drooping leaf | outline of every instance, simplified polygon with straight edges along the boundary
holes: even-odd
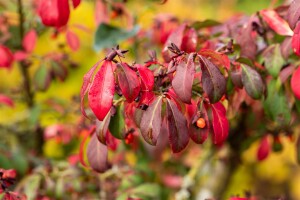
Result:
[[[12,53],[9,48],[5,47],[7,46],[0,45],[0,68],[8,68],[8,70],[11,66],[13,62],[14,57]]]
[[[141,86],[143,90],[150,91],[153,89],[154,85],[154,77],[153,72],[144,66],[140,65],[137,65],[137,69],[139,73],[139,75],[141,79]]]
[[[295,29],[294,30],[294,34],[292,38],[292,48],[295,54],[299,56],[300,56],[300,22],[298,22]]]
[[[183,114],[180,112],[176,105],[172,100],[168,99],[167,100],[167,106],[166,110],[167,114],[167,122],[169,138],[170,145],[173,152],[174,153],[178,153],[184,149],[188,144],[189,140],[189,136],[188,132],[187,121]]]
[[[203,106],[201,111],[199,114],[201,115],[198,115],[198,110],[196,109],[195,108],[193,116],[189,125],[189,134],[191,139],[196,143],[201,144],[207,139],[210,129],[210,124],[207,112],[205,106]],[[197,127],[196,123],[199,118],[203,118],[205,121],[205,126],[202,128]]]
[[[36,89],[42,91],[46,91],[50,85],[51,77],[50,71],[48,69],[46,65],[47,64],[42,64],[36,71],[34,75],[34,77],[33,81]]]
[[[285,63],[285,61],[281,53],[280,46],[279,44],[275,44],[270,46],[263,52],[264,63],[266,68],[271,75],[276,78],[278,76],[281,69]]]
[[[106,116],[103,121],[96,120],[96,134],[98,139],[101,143],[105,145],[106,143],[107,133],[109,129],[109,126],[111,118],[111,110]]]
[[[96,129],[96,126],[92,126],[88,132],[84,135],[83,139],[80,144],[79,151],[79,160],[80,162],[84,167],[88,167],[85,161],[84,156],[84,151],[87,139],[89,138],[92,133],[93,135]]]
[[[4,104],[10,107],[14,107],[14,104],[13,100],[9,97],[5,95],[1,94],[0,95],[0,105],[3,104]]]
[[[277,34],[287,36],[291,36],[293,35],[293,31],[290,28],[287,22],[276,13],[276,11],[272,10],[261,10],[260,13],[262,16],[264,20],[269,26],[272,30],[274,30]]]
[[[267,85],[267,89],[268,95],[267,93],[267,98],[264,102],[264,110],[267,116],[272,120],[279,126],[284,126],[289,125],[291,118],[291,111],[288,105],[288,102],[286,97],[282,89],[282,88],[277,89],[278,87],[276,80],[271,80]]]
[[[85,75],[84,74],[83,81],[80,94],[81,98],[81,111],[84,116],[88,118],[85,111],[84,106],[84,98],[89,88],[90,88],[92,77],[99,64],[103,61],[101,60],[102,61],[98,61]]]
[[[98,140],[96,134],[93,134],[93,135],[90,140],[87,149],[87,157],[91,168],[97,172],[102,173],[104,172],[110,167],[108,161],[108,157],[107,159],[108,154],[107,147],[100,142]]]
[[[181,101],[185,103],[189,103],[191,102],[192,92],[192,88],[194,77],[195,69],[194,58],[195,54],[190,54],[188,57],[187,61],[181,60],[178,64],[176,68],[176,72],[175,76],[172,81],[172,85],[175,92],[178,97]]]
[[[137,26],[133,27],[133,29],[129,31],[110,25],[109,24],[101,23],[98,27],[96,31],[95,37],[95,41],[94,46],[95,50],[99,51],[105,48],[109,48],[116,45],[121,42],[136,35],[138,33],[139,29],[139,27]]]
[[[140,89],[140,82],[137,75],[136,74],[126,63],[121,63],[123,64],[117,64],[118,68],[117,69],[117,73],[119,86],[122,92],[122,93],[128,102],[130,103],[135,100],[135,98],[139,95]]]
[[[179,48],[181,48],[182,42],[184,31],[186,27],[185,23],[174,30],[169,36],[167,40],[164,45],[163,49],[162,50],[162,55],[165,61],[168,62],[169,62],[174,54],[168,50],[168,47],[171,46],[172,43],[176,45]]]
[[[196,30],[193,28],[189,28],[184,35],[182,41],[181,49],[186,52],[188,53],[195,52],[196,50],[197,45],[198,37]]]
[[[229,70],[230,70],[230,61],[227,55],[215,51],[210,49],[201,49],[199,52],[199,54],[205,57],[209,57],[214,64],[220,67],[220,66],[224,67]]]
[[[294,94],[297,99],[300,99],[300,67],[298,67],[293,74],[291,80],[291,87]]]
[[[268,138],[268,135],[265,136],[261,139],[257,153],[257,158],[260,162],[261,161],[267,158],[270,152],[271,148],[270,142]]]
[[[202,73],[202,83],[204,92],[208,95],[210,102],[213,103],[218,102],[226,92],[226,80],[225,78],[220,71],[214,64],[204,57],[200,56],[199,55]]]
[[[229,124],[228,120],[226,116],[226,110],[222,103],[218,102],[219,103],[211,104],[212,114],[212,118],[213,136],[213,143],[216,144],[222,144],[226,139],[228,135],[229,131]]]
[[[153,101],[147,109],[142,115],[141,121],[140,124],[140,128],[143,138],[144,136],[145,141],[152,145],[156,145],[158,136],[159,136],[160,132],[161,125],[162,121],[161,117],[162,101],[162,96],[159,96]]]
[[[299,20],[300,16],[300,0],[293,0],[291,3],[289,8],[287,12],[287,20],[292,30],[293,29],[294,29],[296,25],[296,24]]]
[[[219,22],[214,20],[209,19],[202,21],[198,21],[194,22],[191,26],[197,30],[201,29],[202,28],[206,28],[216,26],[222,24]]]
[[[69,30],[68,30],[66,34],[66,39],[67,43],[71,49],[71,50],[76,51],[80,48],[80,41],[77,35],[73,32]]]
[[[248,95],[254,99],[260,99],[262,96],[264,92],[265,86],[263,81],[259,73],[255,70],[247,65],[241,64],[242,70],[242,81],[246,91]]]
[[[34,49],[36,45],[37,38],[37,34],[35,30],[33,29],[31,30],[27,33],[26,34],[24,37],[23,42],[22,40],[22,45],[25,51],[29,53],[31,53]]]
[[[104,61],[104,62],[99,71],[97,72],[91,85],[88,93],[88,97],[89,105],[92,110],[97,118],[101,121],[103,120],[111,108],[115,89],[115,82],[114,78],[112,62],[108,61]]]
[[[111,118],[109,125],[109,129],[112,135],[116,138],[120,139],[124,139],[125,133],[125,127],[124,110],[124,106],[123,104],[118,106],[117,105],[115,113]]]

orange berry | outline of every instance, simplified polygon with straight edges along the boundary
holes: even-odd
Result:
[[[206,126],[205,119],[203,118],[199,118],[196,123],[197,127],[202,128],[204,128]]]

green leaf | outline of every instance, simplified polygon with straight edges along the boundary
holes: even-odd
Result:
[[[289,124],[291,119],[291,111],[288,105],[288,103],[285,95],[282,89],[281,88],[277,89],[277,84],[276,80],[273,80],[268,83],[267,89],[268,91],[267,98],[264,103],[264,110],[267,116],[279,126],[285,126]]]
[[[264,51],[263,56],[265,66],[271,76],[272,75],[273,77],[277,77],[282,67],[285,63],[285,61],[281,53],[280,46],[279,44],[275,44],[270,46]]]
[[[158,184],[150,183],[147,183],[140,185],[133,189],[131,193],[136,196],[140,198],[154,198],[158,199],[160,194],[160,188]]]
[[[123,104],[119,106],[117,106],[115,115],[111,117],[110,123],[109,125],[109,129],[112,135],[117,138],[120,139],[124,139],[124,129],[125,125],[124,114],[124,106]]]
[[[46,91],[48,88],[50,84],[51,76],[49,71],[48,70],[46,65],[44,64],[42,64],[37,70],[35,73],[33,81],[36,89],[42,91]]]
[[[94,47],[97,51],[101,50],[105,48],[109,48],[116,45],[121,42],[129,38],[134,36],[138,33],[139,29],[139,26],[135,26],[129,31],[110,25],[109,24],[101,23],[96,30]]]
[[[35,174],[29,177],[28,178],[26,182],[25,189],[24,187],[24,192],[26,195],[28,200],[32,200],[36,199],[37,193],[39,191],[38,187],[39,188],[41,181],[42,178],[41,175],[37,174]]]
[[[217,21],[209,19],[202,21],[198,21],[194,22],[191,26],[197,30],[202,29],[200,28],[205,28],[215,26],[222,24],[221,23]]]
[[[254,99],[260,99],[262,96],[264,92],[265,86],[260,75],[257,71],[250,67],[246,65],[243,64],[241,65],[242,69],[242,82],[248,95]]]

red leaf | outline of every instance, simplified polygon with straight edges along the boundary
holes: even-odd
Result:
[[[73,5],[74,9],[78,7],[81,2],[81,0],[72,0]]]
[[[159,136],[162,122],[161,116],[162,100],[162,96],[158,96],[155,101],[153,101],[147,109],[142,115],[140,126],[140,128],[143,138],[144,136],[145,141],[152,145],[156,145],[158,136]]]
[[[26,52],[22,51],[16,51],[14,54],[14,60],[18,61],[22,61],[26,59],[27,59],[28,55]]]
[[[226,80],[225,78],[220,71],[214,64],[204,57],[200,56],[199,55],[201,65],[202,75],[202,83],[204,92],[207,94],[211,103],[215,103],[219,101],[225,93],[226,91]]]
[[[298,22],[294,31],[294,34],[292,38],[292,45],[293,51],[294,51],[296,55],[300,56],[300,22]]]
[[[230,70],[230,61],[227,55],[220,53],[210,49],[201,49],[199,52],[200,55],[211,58],[211,63],[212,61],[215,65],[219,66],[220,64],[221,66],[227,68],[225,69]]]
[[[119,86],[122,92],[122,93],[128,102],[130,103],[135,100],[135,98],[139,95],[140,89],[140,83],[138,78],[136,74],[126,63],[121,63],[123,64],[117,64],[118,70],[117,68],[117,73]]]
[[[168,50],[168,47],[173,43],[178,47],[180,48],[182,44],[182,42],[184,31],[186,27],[185,23],[173,31],[169,36],[165,44],[164,45],[162,52],[162,55],[164,59],[166,62],[170,62],[171,59],[174,54]]]
[[[257,158],[260,162],[261,161],[268,157],[268,156],[270,152],[270,148],[271,148],[268,138],[268,136],[264,136],[261,140],[257,153]]]
[[[290,5],[290,6],[287,12],[287,20],[291,28],[294,29],[300,17],[300,0],[294,0]]]
[[[178,97],[182,102],[187,103],[191,103],[192,92],[192,88],[194,77],[195,69],[194,58],[195,54],[190,54],[188,58],[186,64],[184,60],[181,60],[178,64],[176,68],[176,72],[175,76],[172,81],[172,85],[175,92]]]
[[[139,73],[140,79],[141,77],[141,84],[142,90],[149,91],[151,91],[153,89],[154,85],[154,77],[153,72],[146,67],[141,65],[137,65],[137,69]]]
[[[80,47],[80,41],[77,35],[73,32],[69,30],[68,30],[66,34],[66,39],[69,46],[73,51],[77,51]]]
[[[291,36],[293,35],[293,31],[290,28],[287,22],[282,18],[273,10],[263,10],[259,12],[262,16],[265,22],[269,25],[271,29],[275,31],[277,34],[287,36]]]
[[[300,99],[300,68],[299,66],[293,74],[291,80],[291,87],[294,94],[297,99]]]
[[[22,40],[22,45],[25,51],[29,53],[31,53],[34,49],[36,45],[37,38],[37,34],[35,30],[33,29],[29,31],[24,37],[23,42]]]
[[[100,69],[96,74],[92,83],[89,90],[88,97],[89,105],[92,110],[98,119],[101,121],[103,120],[109,111],[112,106],[112,103],[115,89],[115,85],[113,69],[113,65],[111,61],[104,61],[104,62]]]
[[[41,16],[42,23],[46,26],[50,26],[59,28],[67,24],[69,18],[70,12],[68,0],[41,0],[39,4],[38,11],[40,18]]]
[[[176,105],[172,100],[168,99],[167,100],[167,123],[169,136],[169,140],[173,153],[178,153],[184,149],[188,144],[189,140],[189,136],[188,132],[187,121],[183,114],[180,112]]]
[[[201,144],[207,139],[210,129],[210,125],[208,115],[205,106],[203,106],[201,111],[198,116],[198,110],[196,109],[194,110],[194,114],[189,125],[189,134],[191,139],[196,143]],[[197,127],[196,123],[199,118],[203,118],[205,121],[205,126],[206,127],[202,128]]]
[[[106,25],[109,21],[109,17],[107,8],[105,3],[101,0],[96,0],[95,13],[95,20],[97,25],[101,24],[102,23],[106,23]]]
[[[0,69],[1,67],[6,68],[10,68],[13,62],[14,57],[13,56],[12,52],[6,47],[2,45],[0,45]]]
[[[88,118],[85,111],[84,106],[84,98],[87,92],[90,87],[91,83],[91,79],[93,75],[95,70],[96,70],[98,66],[102,61],[103,60],[99,61],[84,75],[83,79],[83,83],[81,89],[80,95],[81,97],[81,111],[84,116]]]
[[[14,107],[14,103],[11,98],[8,97],[4,95],[0,94],[0,104],[5,104],[10,107]]]
[[[227,118],[226,117],[226,110],[224,106],[219,102],[218,103],[212,104],[211,105],[213,117],[212,116],[213,135],[213,143],[216,144],[221,144],[224,142],[228,135],[229,131],[229,123]]]
[[[155,94],[151,91],[144,91],[146,92],[141,92],[141,97],[139,103],[138,107],[139,106],[145,105],[149,106],[149,105],[155,98]]]
[[[190,52],[194,52],[196,51],[197,43],[198,38],[196,30],[193,28],[189,28],[191,29],[188,29],[184,36],[183,36],[181,48],[184,51],[190,53]]]
[[[108,152],[107,147],[98,141],[96,134],[94,134],[91,138],[87,148],[87,157],[91,168],[96,171],[100,173],[102,173],[106,171],[110,166],[108,162]]]

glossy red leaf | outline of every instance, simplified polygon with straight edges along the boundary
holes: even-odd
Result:
[[[92,77],[99,64],[103,61],[101,60],[102,61],[98,61],[84,76],[83,79],[83,83],[82,85],[80,94],[81,98],[81,111],[84,116],[88,118],[85,111],[84,106],[84,98],[89,88],[90,88]]]
[[[294,29],[296,25],[296,24],[299,20],[300,16],[300,0],[293,0],[291,3],[289,8],[287,12],[287,20],[291,28]]]
[[[113,69],[113,63],[110,61],[104,61],[104,62],[99,71],[97,72],[91,85],[88,93],[88,97],[89,105],[96,117],[101,121],[103,120],[111,108],[115,89],[115,83]]]
[[[74,9],[78,7],[80,5],[81,1],[82,0],[72,0],[73,5]]]
[[[63,26],[66,25],[69,19],[70,11],[68,0],[41,0],[39,4],[38,11],[39,15],[41,18],[42,22],[45,26],[49,26],[56,27],[58,28]]]
[[[140,126],[141,133],[147,143],[148,143],[155,146],[156,145],[158,136],[159,136],[162,122],[161,114],[162,104],[162,96],[159,96],[154,100],[143,114],[141,119]]]
[[[264,20],[269,26],[272,30],[274,30],[277,34],[287,36],[291,36],[293,35],[293,31],[290,28],[287,22],[282,18],[273,10],[261,10],[260,13],[262,16]]]
[[[189,103],[191,102],[192,92],[192,88],[194,77],[195,69],[194,58],[195,54],[190,54],[186,62],[183,60],[180,61],[176,67],[176,72],[175,76],[172,81],[172,85],[175,92],[178,97],[181,101],[185,103]]]
[[[29,53],[31,53],[34,49],[36,45],[37,38],[37,34],[35,30],[33,29],[31,30],[27,33],[26,34],[24,37],[23,42],[22,40],[22,45],[25,51]]]
[[[14,57],[11,51],[6,46],[0,45],[0,68],[10,68],[13,62]]]
[[[167,99],[167,106],[166,110],[167,114],[167,123],[169,138],[170,145],[173,152],[174,153],[178,153],[184,149],[188,144],[189,140],[187,121],[185,117],[179,110],[176,105],[171,99]]]
[[[108,162],[108,153],[107,146],[103,145],[102,143],[98,141],[96,134],[93,134],[93,135],[90,140],[87,149],[87,157],[91,168],[97,172],[102,173],[106,171],[110,166]]]
[[[153,89],[154,85],[154,76],[152,71],[146,67],[141,65],[137,65],[137,69],[139,73],[140,79],[141,77],[141,84],[142,90],[151,91]]]
[[[77,35],[73,32],[69,30],[68,30],[66,34],[66,39],[67,43],[69,46],[73,51],[77,51],[80,47],[80,41]]]
[[[173,42],[179,49],[181,46],[185,28],[187,28],[186,27],[185,23],[174,30],[169,36],[166,42],[165,43],[162,51],[162,55],[165,61],[168,62],[169,62],[174,54],[168,50],[168,48]]]
[[[182,41],[181,49],[186,52],[191,53],[189,52],[194,52],[196,51],[198,36],[196,30],[193,28],[189,28],[184,35]]]
[[[126,63],[122,63],[117,65],[117,73],[119,86],[124,96],[129,103],[135,100],[135,99],[139,94],[141,88],[140,87],[140,82],[136,73],[136,72],[131,69]]]
[[[296,55],[300,56],[300,22],[298,22],[294,31],[294,34],[292,38],[292,45],[293,51],[294,51]]]
[[[199,54],[205,57],[209,57],[211,60],[215,65],[224,67],[228,70],[230,70],[230,61],[227,55],[220,53],[210,49],[201,49],[199,52]]]
[[[261,161],[267,158],[270,152],[271,148],[270,142],[269,141],[268,136],[265,136],[261,139],[257,153],[257,158],[260,162]]]
[[[14,103],[12,99],[5,95],[0,94],[0,104],[4,104],[10,107],[14,107]]]
[[[226,116],[226,110],[222,103],[218,102],[219,103],[211,104],[212,114],[212,118],[213,136],[213,143],[216,144],[221,144],[224,142],[228,135],[229,131],[229,124],[228,120]]]
[[[298,67],[293,74],[291,80],[291,87],[294,94],[297,99],[300,99],[300,67]]]
[[[198,110],[196,109],[194,110],[194,114],[189,125],[189,134],[191,139],[196,143],[201,144],[207,139],[210,129],[210,124],[207,112],[205,106],[203,106],[201,111],[198,115]],[[202,128],[197,127],[196,123],[199,118],[203,118],[205,121],[205,126],[206,127]]]
[[[225,93],[226,91],[226,80],[219,69],[214,64],[204,57],[200,56],[199,55],[201,65],[202,75],[202,83],[204,92],[207,94],[211,103],[215,103],[219,101]]]

